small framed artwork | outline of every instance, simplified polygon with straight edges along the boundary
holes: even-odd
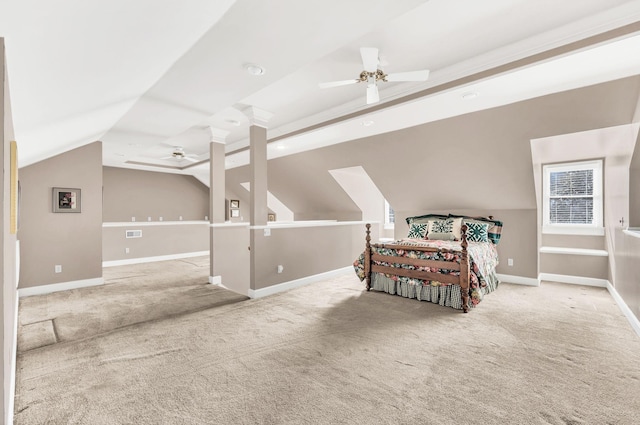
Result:
[[[81,213],[81,189],[63,188],[54,188],[52,197],[53,199],[53,213]]]
[[[231,217],[232,217],[236,218],[240,216],[240,212],[239,209],[232,209],[231,211],[230,209]]]
[[[268,222],[275,222],[276,220],[276,215],[272,213],[269,213],[268,216]]]
[[[230,200],[230,208],[233,209],[238,209],[239,207],[239,200]]]

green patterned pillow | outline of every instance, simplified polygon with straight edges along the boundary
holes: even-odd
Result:
[[[453,219],[444,219],[442,220],[434,220],[429,222],[429,226],[428,233],[453,233]]]
[[[474,242],[488,242],[488,232],[489,224],[487,223],[474,222],[464,221],[467,226],[466,237],[467,235],[467,241]]]
[[[409,232],[407,237],[409,238],[416,239],[424,239],[427,232],[428,223],[412,223],[410,226]]]

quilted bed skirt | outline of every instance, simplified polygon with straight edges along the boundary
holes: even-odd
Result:
[[[423,282],[407,278],[400,278],[396,281],[380,273],[371,273],[371,289],[378,291],[382,291],[390,294],[429,302],[456,309],[462,309],[462,304],[461,289],[459,285],[440,285],[436,286],[429,284],[420,284]],[[497,289],[499,282],[496,275],[492,275],[486,281],[486,286],[472,289],[469,299],[469,305],[474,308],[482,299],[487,294]]]

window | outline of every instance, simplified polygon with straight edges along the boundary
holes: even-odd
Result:
[[[543,166],[543,233],[572,234],[584,234],[599,235],[604,234],[603,224],[602,185],[602,160],[593,161],[548,165]]]
[[[394,228],[395,218],[395,214],[389,203],[385,199],[385,228]]]

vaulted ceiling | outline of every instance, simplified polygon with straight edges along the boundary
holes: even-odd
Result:
[[[249,105],[274,114],[268,125],[269,157],[274,158],[561,91],[640,74],[640,0],[582,0],[578,3],[553,0],[395,0],[391,1],[291,0],[191,0],[187,3],[150,0],[112,0],[107,2],[24,0],[3,0],[0,4],[0,36],[5,39],[15,131],[19,146],[21,167],[96,140],[102,140],[104,165],[192,174],[208,173],[208,144],[213,135],[226,143],[228,169],[247,163],[248,120],[241,110]],[[317,83],[357,78],[363,68],[359,48],[366,46],[379,48],[380,67],[388,73],[427,69],[432,72],[426,82],[380,83],[381,103],[366,105],[364,83],[320,90]],[[169,158],[174,146],[182,146],[190,159]],[[260,65],[266,72],[258,76],[247,73],[246,64]]]

